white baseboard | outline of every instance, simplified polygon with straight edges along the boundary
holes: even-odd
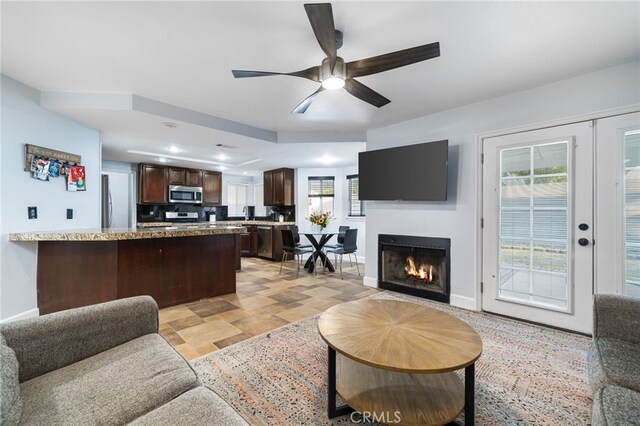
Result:
[[[377,288],[378,286],[378,284],[377,279],[372,278],[368,277],[365,276],[363,279],[363,284],[370,287]]]
[[[29,318],[38,317],[39,315],[39,311],[38,307],[33,309],[29,310],[13,316],[0,320],[0,324],[5,323],[11,322],[15,321]]]
[[[476,300],[473,298],[462,296],[451,294],[450,297],[450,305],[470,310],[477,311]]]

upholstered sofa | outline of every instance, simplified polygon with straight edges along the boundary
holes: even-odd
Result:
[[[0,424],[75,425],[95,424],[108,425],[124,424],[145,425],[169,424],[174,425],[244,425],[248,424],[234,410],[212,391],[202,385],[192,368],[158,333],[158,308],[152,297],[142,296],[59,312],[35,318],[0,325],[0,379],[1,391]]]
[[[592,422],[593,426],[608,425],[640,425],[640,299],[613,295],[596,295],[594,301],[594,319],[593,340],[588,355],[589,381],[593,395]]]

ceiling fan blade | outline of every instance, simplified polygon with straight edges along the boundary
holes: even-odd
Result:
[[[315,66],[304,70],[293,72],[288,73],[272,72],[260,71],[238,70],[232,70],[233,76],[236,78],[263,77],[266,76],[281,75],[294,76],[308,79],[314,81],[319,81],[319,67]]]
[[[345,90],[352,95],[370,104],[379,108],[391,102],[391,101],[363,84],[354,79],[350,78],[350,79],[345,80]]]
[[[305,4],[304,7],[318,42],[320,46],[327,56],[331,61],[331,70],[335,65],[337,55],[336,38],[336,33],[332,11],[332,7],[330,3],[323,3],[321,4]]]
[[[440,56],[440,51],[439,42],[429,44],[415,47],[373,57],[356,61],[350,62],[346,64],[346,73],[348,78],[370,75],[401,67]]]
[[[318,90],[309,96],[300,103],[292,112],[292,113],[301,114],[305,113],[308,107],[309,107],[316,96],[325,89],[321,86],[320,86]]]

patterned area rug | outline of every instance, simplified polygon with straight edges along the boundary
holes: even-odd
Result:
[[[397,293],[384,292],[369,297],[408,301],[441,310],[462,319],[473,327],[482,337],[484,350],[476,365],[476,425],[583,425],[590,422],[591,397],[587,382],[586,353],[591,339],[586,337],[481,313],[469,311]],[[349,415],[329,421],[326,416],[326,401],[327,349],[317,330],[318,315],[225,348],[192,363],[204,382],[235,408],[251,425],[329,425],[350,423]],[[462,415],[457,422],[464,422]]]

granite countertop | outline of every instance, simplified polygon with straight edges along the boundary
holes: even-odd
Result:
[[[204,222],[154,222],[138,223],[138,228],[168,227],[168,226],[181,228],[193,226],[199,226],[203,227],[224,225],[225,226],[248,226],[252,225],[263,226],[288,226],[295,225],[295,222],[279,222],[260,220],[254,220],[242,221],[232,220],[230,221]]]
[[[157,228],[143,228],[139,229],[133,228],[89,229],[13,233],[9,234],[9,241],[111,241],[156,238],[163,238],[193,236],[200,236],[224,234],[234,234],[246,232],[246,228],[239,226],[235,226],[225,223],[213,227],[211,223],[206,226],[177,227],[173,226],[168,226]]]

